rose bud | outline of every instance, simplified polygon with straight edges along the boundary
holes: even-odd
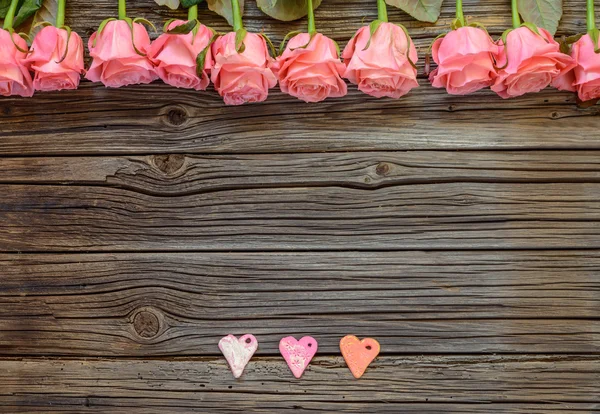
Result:
[[[600,98],[600,54],[595,51],[599,45],[594,43],[590,34],[586,34],[579,39],[573,46],[572,51],[572,56],[577,64],[573,70],[574,76],[574,86],[578,93],[580,101],[588,101]]]
[[[491,89],[504,99],[520,96],[532,92],[539,92],[555,81],[559,76],[564,74],[574,67],[574,60],[569,56],[560,52],[560,47],[549,32],[542,28],[537,28],[539,34],[526,26],[522,26],[509,32],[506,38],[506,45],[501,41],[497,64],[500,68],[495,82]]]
[[[149,59],[154,63],[156,72],[165,83],[180,88],[188,88],[198,90],[205,90],[209,83],[208,73],[213,64],[212,54],[210,50],[210,45],[213,35],[213,30],[198,22],[195,29],[186,34],[175,34],[165,33],[159,36],[151,45],[148,54]],[[197,72],[197,57],[208,47],[204,62],[204,66]],[[168,30],[184,25],[185,21],[177,20],[169,24]],[[198,72],[202,74],[200,78]]]
[[[276,77],[268,66],[272,59],[269,55],[265,39],[261,35],[253,33],[246,33],[242,42],[244,46],[236,45],[236,32],[231,32],[215,40],[212,46],[214,65],[211,71],[211,79],[216,89],[227,105],[240,105],[246,103],[260,102],[266,100],[268,95],[268,90],[276,85],[277,81]]]
[[[31,48],[32,52],[26,60],[28,67],[35,73],[33,86],[37,91],[54,91],[66,89],[78,89],[81,75],[84,71],[84,46],[83,41],[77,33],[73,32],[68,33],[67,29],[51,26],[46,26],[36,35]]]
[[[34,92],[31,76],[25,64],[26,52],[28,50],[27,43],[18,34],[9,32],[8,30],[0,29],[0,95],[5,96],[17,95],[25,97],[31,97]]]
[[[381,22],[373,34],[371,35],[370,26],[362,26],[348,44],[342,54],[346,68],[343,76],[353,84],[357,84],[360,91],[378,98],[384,97],[399,98],[418,86],[417,77],[417,71],[414,65],[418,59],[417,51],[411,39],[403,28],[393,23]]]
[[[347,85],[341,77],[345,71],[345,66],[339,59],[335,41],[319,33],[314,33],[311,39],[310,33],[302,33],[293,37],[288,43],[282,55],[278,57],[272,67],[279,80],[281,91],[307,102],[318,102],[330,97],[341,97],[347,95]]]
[[[150,39],[148,33],[143,25],[138,23],[133,23],[133,32],[128,22],[124,20],[112,20],[99,32],[95,32],[90,38],[88,46],[90,51],[90,55],[93,59],[92,64],[85,77],[92,82],[101,82],[108,87],[119,87],[134,84],[147,84],[158,78],[150,61],[145,55],[150,47]]]
[[[494,59],[499,53],[499,48],[484,29],[468,26],[464,26],[451,31],[442,38],[437,39],[432,45],[432,56],[438,67],[430,73],[429,79],[433,87],[446,89],[449,94],[458,95],[464,95],[469,94],[492,85],[497,77]]]

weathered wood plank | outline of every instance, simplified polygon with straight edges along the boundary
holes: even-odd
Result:
[[[505,102],[489,91],[466,97],[451,97],[428,86],[424,76],[421,81],[423,87],[399,101],[374,99],[359,93],[352,87],[349,96],[317,105],[308,105],[275,92],[267,103],[233,108],[224,106],[214,91],[206,93],[178,90],[158,84],[107,91],[101,86],[84,83],[80,91],[39,94],[34,99],[6,98],[0,101],[0,154],[68,154],[189,152],[202,153],[240,153],[361,150],[512,148],[600,148],[600,138],[597,133],[599,108],[577,109],[573,95],[551,90]],[[316,11],[320,29],[344,45],[365,18],[375,18],[376,2],[335,0],[324,4]],[[67,23],[87,37],[103,19],[115,14],[115,3],[107,0],[96,1],[93,8],[83,0],[72,0]],[[433,38],[446,30],[452,18],[453,5],[448,1],[437,25],[416,22],[394,8],[390,8],[390,19],[408,25],[423,56]],[[488,26],[492,33],[499,34],[510,24],[509,2],[502,0],[482,2],[465,0],[466,12]],[[277,22],[262,15],[253,2],[249,2],[245,22],[250,30],[263,30],[277,41],[289,31],[304,27],[304,21],[288,23]],[[568,1],[559,34],[580,32],[585,29],[584,0]],[[140,0],[130,6],[130,16],[142,15],[156,22],[183,15],[157,7],[152,0]],[[224,20],[204,10],[200,19],[222,31],[227,30]]]
[[[339,410],[345,412],[404,412],[405,407],[411,412],[460,412],[469,403],[473,404],[467,412],[514,412],[519,408],[529,412],[593,410],[600,408],[600,360],[593,356],[561,356],[549,355],[536,357],[512,356],[481,357],[467,356],[443,357],[379,357],[360,381],[354,380],[341,357],[316,357],[301,380],[295,380],[281,358],[255,358],[249,364],[241,380],[234,380],[223,358],[170,360],[0,360],[0,406],[23,407],[79,407],[83,411],[108,411],[114,408],[132,413],[154,411],[180,412],[190,409],[262,412]]]
[[[148,404],[139,399],[119,399],[118,402],[108,397],[85,397],[42,395],[38,396],[30,394],[24,396],[11,396],[5,398],[6,404],[0,405],[0,407],[11,413],[28,414],[37,414],[41,412],[79,413],[86,412],[120,414],[164,414],[166,409],[171,413],[186,413],[210,410],[221,413],[233,412],[270,413],[275,411],[279,413],[290,412],[299,413],[312,412],[373,413],[399,413],[435,414],[446,413],[483,414],[498,413],[503,414],[542,413],[579,414],[584,413],[588,414],[600,410],[600,404],[588,403],[548,403],[544,402],[534,403],[472,403],[462,404],[442,403],[438,404],[420,403],[392,403],[375,401],[346,403],[318,402],[304,401],[300,404],[286,404],[282,401],[273,403],[262,400],[251,406],[246,403],[237,401],[227,402],[206,402],[197,400],[162,403],[155,399]],[[226,401],[227,396],[221,397]]]
[[[364,22],[378,18],[376,2],[364,0],[332,0],[324,3],[316,10],[317,25],[320,31],[344,44]],[[117,6],[109,0],[97,0],[91,8],[87,0],[72,0],[68,5],[67,24],[88,37],[104,18],[115,17]],[[472,20],[484,24],[491,33],[500,34],[511,26],[510,2],[503,0],[463,0],[465,12]],[[432,38],[447,30],[455,16],[454,3],[445,1],[438,23],[434,24],[416,21],[397,8],[388,7],[389,20],[404,24],[416,40]],[[281,40],[290,30],[306,30],[306,19],[301,19],[294,22],[282,22],[272,19],[261,12],[254,2],[247,2],[244,14],[244,25],[251,31],[263,31],[277,41]],[[584,32],[586,28],[585,17],[585,0],[570,0],[564,4],[564,13],[557,36]],[[128,5],[128,15],[146,17],[157,25],[172,17],[185,18],[185,11],[172,11],[165,7],[159,7],[151,0],[137,0]],[[231,30],[224,19],[209,11],[206,5],[202,4],[199,11],[200,20],[220,31],[225,32]]]
[[[41,94],[32,100],[11,98],[2,100],[0,108],[0,154],[9,155],[190,152],[195,153],[242,153],[430,149],[524,149],[539,148],[562,149],[600,149],[600,139],[597,132],[599,108],[579,109],[574,103],[574,96],[550,90],[509,101],[503,101],[488,91],[469,97],[453,97],[425,85],[411,95],[398,101],[373,99],[354,90],[346,97],[315,105],[308,105],[277,93],[265,104],[226,108],[215,93],[201,93],[179,90],[156,84],[112,90],[84,83],[79,91]]]
[[[209,156],[176,154],[147,156],[47,157],[7,158],[0,163],[0,183],[19,184],[87,184],[117,186],[158,195],[178,195],[222,190],[260,187],[321,186],[339,186],[372,189],[386,186],[453,182],[528,183],[584,182],[600,182],[600,151],[539,151],[517,152],[493,151],[448,152],[411,151],[405,152],[320,153]]]
[[[286,187],[268,188],[261,186],[173,196],[153,195],[127,189],[89,185],[75,186],[0,185],[0,251],[51,251],[232,250],[315,250],[348,249],[356,250],[429,249],[600,248],[600,183],[551,183],[545,184],[467,183],[455,183],[391,186],[376,190],[338,187]]]
[[[217,340],[228,333],[252,332],[259,338],[261,355],[278,354],[278,340],[285,335],[314,335],[323,353],[338,353],[339,338],[349,333],[377,337],[384,353],[569,352],[600,352],[599,288],[600,256],[597,251],[543,251],[535,252],[385,252],[342,253],[186,254],[0,255],[0,355],[138,356],[161,355],[218,355]]]

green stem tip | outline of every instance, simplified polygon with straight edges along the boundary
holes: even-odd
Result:
[[[13,28],[13,23],[16,11],[19,1],[20,0],[12,0],[10,4],[9,8],[6,14],[3,27],[5,30],[9,30]]]
[[[512,20],[513,28],[517,28],[521,26],[521,20],[519,15],[518,6],[518,0],[511,0],[512,12]]]
[[[386,0],[377,0],[378,20],[385,22],[388,22],[387,7],[385,1]]]
[[[198,5],[194,5],[188,8],[188,21],[197,20],[198,16]]]
[[[243,28],[242,18],[241,13],[240,6],[238,0],[231,0],[232,9],[233,21],[233,29],[236,33],[239,30]]]
[[[118,0],[118,18],[121,19],[121,20],[126,18],[127,17],[126,10],[126,0]]]
[[[314,15],[314,9],[312,0],[307,0],[308,29],[308,33],[312,34],[316,32],[315,20]]]
[[[60,27],[64,26],[65,22],[66,1],[67,0],[59,0],[58,3],[58,7],[56,21],[56,27]]]
[[[594,4],[594,0],[587,0],[587,29],[588,33],[596,29],[595,16]]]
[[[460,22],[462,27],[466,26],[466,24],[463,11],[463,4],[462,0],[456,0],[456,19]]]

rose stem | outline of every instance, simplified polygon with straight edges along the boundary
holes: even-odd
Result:
[[[192,5],[188,10],[188,21],[197,20],[198,16],[198,5]]]
[[[5,17],[3,28],[6,30],[9,30],[13,28],[13,23],[15,15],[19,0],[12,0],[10,4],[10,6]]]
[[[595,17],[594,4],[594,0],[587,0],[587,29],[588,33],[596,29]]]
[[[463,4],[462,0],[457,0],[456,3],[456,18],[461,24],[461,26],[466,26],[463,12]]]
[[[312,34],[316,32],[315,20],[314,16],[314,12],[312,0],[307,0],[308,21],[308,34]]]
[[[122,20],[126,18],[127,17],[126,12],[126,0],[119,0],[118,3],[119,8],[118,15],[119,19]]]
[[[241,29],[243,28],[240,6],[238,0],[231,0],[233,16],[233,30],[236,32]]]
[[[511,0],[512,10],[512,20],[513,28],[517,28],[521,26],[521,22],[518,9],[517,0]]]
[[[64,26],[65,19],[66,1],[67,0],[59,0],[58,3],[58,8],[56,22],[56,27],[60,28],[60,27]]]
[[[385,0],[377,0],[378,20],[385,22],[388,22],[387,10],[387,6],[386,5]]]

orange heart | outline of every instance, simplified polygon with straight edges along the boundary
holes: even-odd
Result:
[[[379,353],[380,351],[380,344],[375,340],[371,338],[366,338],[361,341],[356,336],[348,335],[341,339],[340,344],[341,352],[350,370],[356,379],[360,378],[364,373],[366,369]]]

